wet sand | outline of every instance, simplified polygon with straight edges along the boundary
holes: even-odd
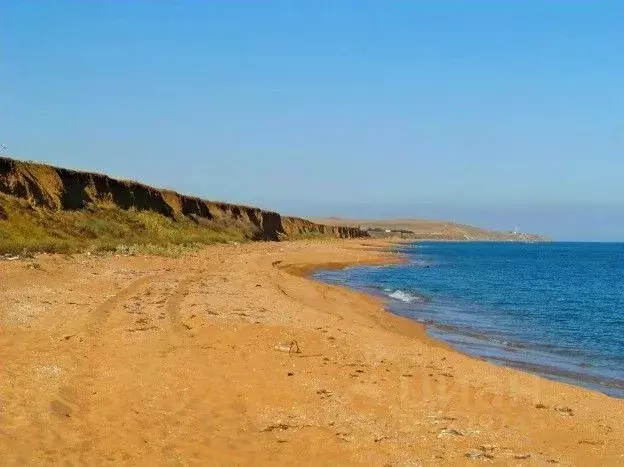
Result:
[[[33,260],[0,261],[0,431],[0,454],[4,464],[26,463],[121,464],[317,464],[436,465],[485,463],[521,465],[624,465],[624,401],[465,356],[428,337],[422,325],[386,312],[381,301],[349,290],[312,281],[305,276],[316,267],[399,260],[380,249],[386,245],[375,241],[344,240],[321,242],[259,243],[208,247],[183,258],[43,255]]]

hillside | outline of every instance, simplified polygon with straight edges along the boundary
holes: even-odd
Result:
[[[422,219],[405,219],[383,220],[357,219],[346,219],[331,217],[325,218],[311,219],[315,222],[336,226],[361,228],[371,236],[380,238],[391,237],[399,237],[413,239],[442,240],[478,240],[501,241],[542,241],[547,239],[539,235],[521,232],[504,232],[485,229],[446,221]]]
[[[176,246],[232,241],[293,239],[320,236],[347,238],[367,236],[365,232],[353,227],[323,225],[299,218],[282,216],[278,213],[251,207],[206,200],[144,185],[133,181],[119,180],[101,174],[77,171],[7,158],[0,158],[0,253],[13,253],[27,251],[48,251],[63,252],[89,249],[102,250],[127,249],[138,245],[155,249]]]

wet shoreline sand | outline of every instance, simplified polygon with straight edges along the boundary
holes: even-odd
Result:
[[[72,463],[181,464],[208,462],[224,464],[328,464],[453,465],[480,462],[522,465],[616,465],[624,462],[624,402],[608,396],[470,358],[429,337],[423,325],[387,312],[379,299],[305,278],[314,268],[401,260],[383,250],[387,244],[373,241],[341,240],[210,246],[180,259],[136,256],[102,257],[45,255],[33,260],[0,262],[2,308],[0,315],[2,330],[0,392],[3,404],[0,454],[7,463]],[[295,340],[300,353],[284,350]]]

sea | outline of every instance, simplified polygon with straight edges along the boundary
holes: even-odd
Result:
[[[388,311],[425,323],[431,336],[448,343],[458,350],[494,363],[516,368],[549,378],[586,387],[619,398],[624,398],[624,243],[570,243],[558,242],[536,243],[488,242],[420,242],[401,246],[397,249],[408,259],[404,264],[381,266],[357,266],[339,270],[323,270],[315,273],[316,279],[345,286],[386,298]]]

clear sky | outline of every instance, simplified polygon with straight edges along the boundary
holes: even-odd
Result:
[[[209,198],[251,204],[299,215],[438,217],[498,228],[533,230],[562,239],[624,240],[624,2],[620,1],[305,1],[45,1],[5,0],[0,3],[0,142],[13,157],[102,172]]]

